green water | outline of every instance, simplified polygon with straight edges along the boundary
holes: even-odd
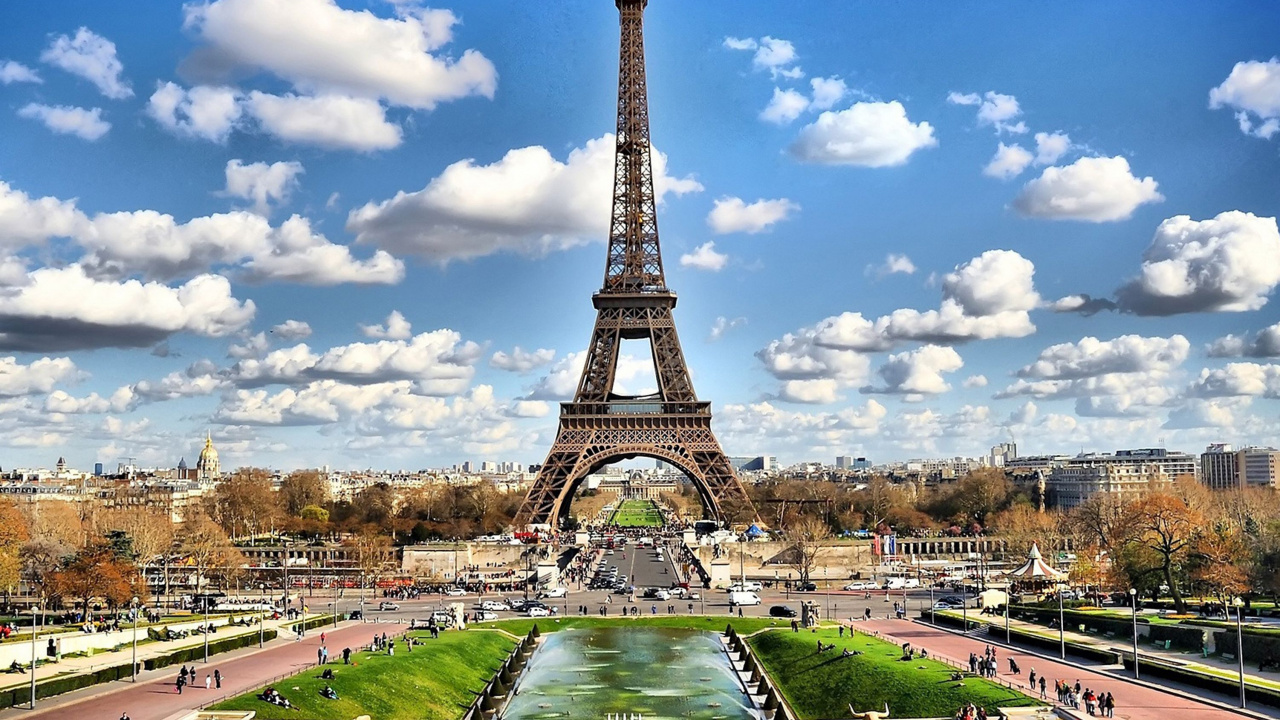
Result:
[[[675,720],[683,717],[701,720],[756,720],[758,713],[752,710],[715,634],[684,629],[612,627],[568,629],[545,635],[517,687],[518,692],[501,716],[506,720],[543,720],[554,718],[573,720],[605,720],[607,714],[642,714],[645,720]]]

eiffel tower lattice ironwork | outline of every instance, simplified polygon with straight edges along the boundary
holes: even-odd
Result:
[[[607,464],[641,455],[660,459],[682,470],[697,488],[707,515],[716,520],[757,519],[750,500],[712,431],[710,403],[697,400],[672,317],[677,296],[666,287],[659,244],[651,160],[642,17],[648,0],[615,0],[620,14],[621,33],[614,190],[604,287],[592,297],[598,313],[579,384],[573,402],[562,403],[557,437],[515,521],[517,527],[555,527],[566,517],[573,494],[586,476]],[[622,340],[649,339],[658,388],[651,396],[623,396],[613,392]]]

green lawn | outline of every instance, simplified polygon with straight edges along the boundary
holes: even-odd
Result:
[[[397,643],[395,656],[362,652],[353,655],[353,666],[330,663],[337,677],[328,683],[338,694],[339,700],[326,700],[319,693],[326,683],[315,668],[273,684],[299,710],[288,710],[258,699],[255,692],[240,696],[214,706],[212,710],[251,710],[264,720],[347,720],[365,714],[381,720],[420,720],[424,718],[458,718],[498,669],[516,644],[510,637],[494,631],[444,632],[436,641],[425,634],[413,633],[423,642],[411,652],[405,652],[403,643]]]
[[[633,527],[637,528],[650,527],[661,527],[663,523],[662,516],[655,503],[649,500],[624,500],[614,512],[610,519],[610,524],[620,527]]]
[[[848,705],[852,703],[857,711],[881,709],[887,701],[892,717],[950,717],[967,701],[985,707],[989,713],[999,707],[1040,705],[1038,701],[989,681],[970,677],[958,683],[949,679],[955,669],[931,660],[902,661],[900,646],[866,636],[840,637],[835,629],[821,629],[817,633],[780,631],[760,633],[747,641],[801,719],[848,717]],[[835,650],[817,654],[817,640],[836,646]],[[843,657],[840,652],[845,648],[863,651],[863,655]]]

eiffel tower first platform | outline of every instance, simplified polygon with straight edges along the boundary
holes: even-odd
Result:
[[[517,528],[556,528],[568,515],[569,504],[582,479],[605,465],[643,455],[662,460],[684,471],[698,490],[707,516],[721,522],[757,520],[755,510],[711,429],[711,403],[697,400],[672,317],[677,297],[665,284],[659,241],[650,153],[650,138],[643,40],[643,13],[648,0],[616,0],[621,22],[621,35],[614,188],[604,287],[592,296],[597,315],[582,375],[572,402],[562,403],[557,437],[514,522]],[[621,342],[634,339],[649,339],[658,388],[651,396],[624,396],[613,392]]]

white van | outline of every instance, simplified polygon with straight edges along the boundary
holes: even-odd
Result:
[[[884,583],[883,588],[887,590],[893,590],[913,588],[917,588],[921,587],[920,581],[916,578],[909,578],[902,576],[890,576]]]
[[[746,606],[761,605],[761,598],[754,592],[746,591],[731,591],[729,594],[729,602],[731,606]]]

